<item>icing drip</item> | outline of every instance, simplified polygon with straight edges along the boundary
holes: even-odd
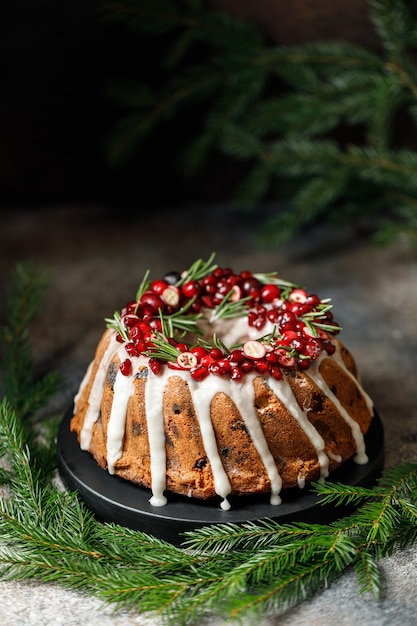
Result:
[[[222,510],[230,510],[230,505],[227,498],[231,491],[231,486],[226,473],[223,467],[216,440],[210,413],[210,406],[211,400],[219,390],[219,385],[220,379],[210,376],[199,383],[188,381],[191,394],[199,425],[204,447],[212,470],[215,490],[218,495],[223,498],[221,505]]]
[[[317,385],[321,390],[331,401],[336,407],[346,422],[351,428],[352,434],[354,438],[356,446],[356,454],[354,457],[354,461],[358,464],[366,464],[369,460],[365,450],[365,441],[359,425],[355,420],[353,420],[347,411],[343,406],[339,400],[331,390],[324,379],[319,370],[321,362],[325,359],[328,358],[326,354],[322,354],[315,362],[316,366],[314,368],[310,368],[308,375]],[[348,371],[342,359],[337,363],[346,373]],[[362,392],[360,385],[357,386]]]
[[[107,332],[110,336],[109,342],[106,349],[95,376],[90,392],[88,402],[88,408],[84,420],[83,426],[80,435],[80,446],[82,450],[88,450],[90,446],[92,434],[92,429],[99,416],[101,399],[103,394],[108,368],[112,358],[117,351],[120,345],[116,340],[116,332],[108,330]],[[75,402],[79,401],[76,395]]]
[[[336,347],[336,351],[333,355],[333,358],[339,366],[351,379],[356,385],[361,394],[365,401],[368,409],[371,413],[373,412],[374,404],[370,397],[365,391],[361,385],[359,380],[348,370],[345,364],[341,355],[340,344],[336,341],[330,342]]]
[[[299,473],[297,479],[297,483],[299,488],[302,489],[305,487],[305,476],[301,475],[301,473]]]
[[[134,376],[124,376],[120,370],[119,370],[116,376],[114,387],[114,397],[107,429],[107,440],[106,444],[108,472],[114,475],[114,465],[118,459],[122,456],[122,451],[125,429],[127,410],[129,399],[134,391]]]
[[[284,376],[281,380],[276,380],[272,378],[268,378],[268,384],[271,389],[288,410],[303,430],[309,439],[317,454],[320,466],[320,481],[324,480],[328,475],[329,458],[324,451],[325,444],[323,439],[312,424],[308,419],[306,412],[302,410],[296,399],[289,383]]]
[[[223,489],[228,485],[226,493],[230,493],[230,484],[222,466],[211,423],[210,410],[210,404],[207,400],[208,396],[213,398],[216,393],[223,392],[230,396],[244,420],[248,432],[261,458],[271,483],[271,504],[281,504],[279,494],[282,485],[282,481],[277,470],[276,465],[268,446],[254,405],[255,395],[253,384],[255,375],[247,375],[243,381],[233,381],[229,383],[224,379],[212,376],[208,377],[198,384],[194,383],[192,387],[192,396],[198,417],[204,413],[204,425],[213,432],[213,438],[210,442],[210,452],[214,457],[219,478]],[[223,495],[220,491],[216,489],[217,495]],[[216,477],[214,467],[213,471],[216,485]],[[206,442],[203,435],[203,442],[206,447]],[[212,458],[208,455],[210,462]]]
[[[271,483],[271,504],[276,505],[281,504],[281,499],[279,495],[282,485],[282,481],[277,469],[274,459],[269,449],[255,406],[255,394],[253,382],[256,375],[252,374],[245,377],[244,381],[232,381],[232,385],[226,385],[225,381],[220,381],[224,387],[223,391],[229,394],[243,418],[251,438],[260,456]]]
[[[166,459],[165,436],[163,413],[163,392],[165,384],[172,372],[167,371],[158,377],[153,375],[148,371],[145,388],[145,398],[146,414],[150,452],[151,482],[152,496],[149,501],[151,505],[157,507],[164,506],[167,500],[163,493],[166,488]]]

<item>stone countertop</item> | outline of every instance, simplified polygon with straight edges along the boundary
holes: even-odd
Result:
[[[64,411],[71,401],[104,327],[103,320],[130,299],[147,269],[157,278],[167,271],[186,268],[197,258],[207,258],[215,250],[218,265],[261,272],[278,271],[284,278],[306,286],[311,291],[333,299],[335,317],[343,328],[343,340],[356,357],[363,385],[374,401],[384,425],[386,444],[386,467],[407,460],[417,460],[417,393],[415,372],[417,368],[417,252],[401,241],[379,248],[347,229],[316,228],[300,235],[278,250],[263,248],[256,236],[256,214],[242,215],[220,205],[208,208],[197,206],[182,210],[154,209],[144,218],[143,211],[122,212],[99,206],[56,207],[0,210],[0,313],[4,295],[4,287],[16,262],[28,259],[48,270],[50,281],[41,316],[33,326],[33,341],[39,370],[56,369],[64,376],[64,389],[55,400],[56,410]],[[358,593],[354,572],[347,572],[331,587],[286,613],[262,620],[262,626],[326,625],[352,626],[356,624],[402,626],[414,624],[417,601],[417,550],[410,548],[381,561],[385,596],[379,601]],[[1,581],[0,619],[5,625],[82,624],[155,626],[159,621],[149,616],[115,613],[94,598],[53,585]],[[221,619],[209,624],[222,624]]]

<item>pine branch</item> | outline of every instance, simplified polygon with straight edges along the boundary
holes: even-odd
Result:
[[[44,403],[46,398],[50,397],[56,392],[61,379],[54,373],[49,373],[44,377],[38,380],[34,379],[33,357],[31,350],[29,332],[30,326],[38,311],[48,280],[46,273],[35,268],[30,264],[21,263],[16,266],[14,276],[7,296],[5,314],[8,322],[0,329],[0,343],[4,346],[1,367],[3,383],[3,393],[9,400],[19,416],[24,419],[29,415],[35,413]]]
[[[190,175],[203,166],[211,153],[219,150],[230,158],[246,164],[248,172],[236,186],[234,197],[237,206],[246,210],[253,209],[276,191],[280,203],[288,205],[288,211],[277,210],[261,229],[270,245],[278,245],[296,234],[300,229],[317,221],[345,215],[347,223],[367,212],[374,219],[376,231],[381,226],[381,241],[402,232],[412,236],[416,229],[413,210],[417,194],[414,140],[399,145],[395,120],[400,117],[413,119],[417,100],[417,69],[414,53],[417,43],[417,20],[411,9],[401,0],[369,0],[372,21],[384,47],[380,56],[358,45],[343,41],[317,41],[298,46],[276,46],[266,43],[255,27],[210,10],[199,3],[162,2],[154,6],[146,0],[131,0],[125,5],[110,5],[109,15],[121,20],[135,12],[145,18],[132,23],[139,32],[150,33],[171,59],[167,80],[151,94],[148,85],[142,85],[132,92],[131,102],[126,91],[122,96],[130,111],[113,135],[113,157],[131,156],[145,138],[180,111],[195,109],[200,122],[200,132],[194,135],[186,151],[183,164],[184,174]],[[401,189],[409,195],[408,211],[404,212],[395,202],[393,192]],[[339,138],[347,128],[353,131],[354,143]],[[192,61],[195,45],[199,51],[198,64]],[[333,148],[325,155],[324,146],[333,144]],[[301,154],[310,141],[309,155]]]

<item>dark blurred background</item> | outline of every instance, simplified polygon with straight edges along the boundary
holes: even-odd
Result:
[[[125,24],[104,17],[103,3],[95,0],[66,3],[52,0],[5,0],[0,10],[0,56],[2,68],[0,99],[0,207],[31,206],[48,203],[115,203],[128,206],[140,199],[148,204],[174,204],[204,200],[216,201],[227,196],[234,179],[240,175],[235,166],[215,157],[202,176],[186,181],[178,175],[173,155],[187,135],[193,132],[192,120],[180,118],[167,137],[165,131],[156,134],[140,155],[117,168],[108,165],[106,143],[120,112],[108,95],[108,89],[116,78],[141,76],[154,71],[153,62],[158,53],[151,41],[128,32]],[[336,0],[327,4],[321,0],[298,0],[288,3],[277,0],[211,0],[210,6],[244,18],[258,25],[271,40],[285,45],[320,38],[341,37],[372,47],[378,45],[368,20],[367,0],[353,0],[347,3]],[[228,167],[228,177],[223,176]]]

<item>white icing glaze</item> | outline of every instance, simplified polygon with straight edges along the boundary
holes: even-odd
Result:
[[[339,412],[346,422],[351,428],[352,434],[354,438],[356,447],[356,453],[353,460],[358,464],[366,464],[369,460],[366,453],[364,437],[361,431],[359,424],[354,420],[352,418],[332,391],[319,371],[321,362],[329,356],[325,353],[322,353],[315,362],[316,367],[308,369],[308,375],[337,408]],[[349,372],[341,358],[338,364],[345,372]],[[361,387],[357,382],[359,390],[361,390]],[[354,377],[353,380],[357,381]]]
[[[146,416],[148,431],[148,436],[150,451],[151,477],[151,482],[152,496],[149,501],[151,505],[157,507],[165,505],[167,501],[164,492],[166,488],[166,460],[165,433],[163,415],[163,392],[167,379],[173,373],[166,368],[159,376],[155,376],[148,369],[148,375],[146,379],[145,392],[145,398]]]
[[[370,412],[373,413],[374,405],[373,401],[365,391],[358,380],[346,366],[343,360],[341,353],[340,345],[338,341],[332,340],[331,342],[336,348],[333,358],[336,362],[356,385],[360,393],[364,399],[367,407]]]
[[[342,458],[341,455],[339,455],[335,454],[330,451],[327,452],[329,453],[327,453],[329,457],[330,458],[335,461],[335,462],[340,464],[342,462]]]
[[[231,486],[226,473],[223,467],[216,440],[210,412],[210,404],[216,393],[220,390],[218,386],[220,379],[215,376],[208,376],[202,381],[198,383],[192,379],[188,381],[189,386],[194,406],[199,424],[204,447],[212,469],[215,491],[223,500],[221,506],[225,511],[230,508],[227,498],[231,491]]]
[[[297,483],[299,488],[302,489],[305,487],[305,476],[300,474],[299,472],[297,479]]]
[[[107,439],[106,444],[108,472],[114,475],[114,464],[119,460],[122,455],[123,444],[128,404],[130,398],[134,391],[134,376],[124,376],[120,370],[117,373],[114,384],[114,396],[112,404],[110,416],[107,428]],[[119,352],[119,360],[123,361],[123,355]]]
[[[99,416],[101,399],[102,397],[109,365],[114,355],[117,351],[121,344],[116,341],[116,332],[109,330],[105,332],[109,337],[109,341],[96,373],[90,392],[88,400],[88,408],[84,420],[83,426],[80,435],[80,447],[84,450],[88,450],[90,446],[92,433],[92,429]],[[76,400],[78,395],[77,393]]]
[[[255,397],[253,382],[255,374],[246,375],[241,381],[231,381],[215,376],[209,376],[199,383],[195,383],[191,386],[193,400],[197,415],[205,414],[205,422],[211,425],[210,404],[206,398],[212,398],[217,392],[225,392],[232,400],[244,421],[249,434],[261,458],[271,483],[271,504],[279,504],[281,501],[278,495],[281,489],[282,481],[264,435],[258,415],[254,405]],[[212,451],[221,463],[216,442],[214,438],[211,443],[213,447]],[[222,468],[224,479],[228,484],[228,493],[230,493],[230,484],[226,474]],[[216,493],[222,495],[216,488]],[[222,485],[227,486],[225,481]]]
[[[323,439],[310,421],[308,420],[307,413],[301,408],[296,399],[289,383],[284,376],[280,381],[270,377],[268,383],[271,389],[291,414],[303,430],[316,451],[320,466],[320,480],[325,479],[328,475],[328,470],[329,460],[324,451],[325,444]],[[313,362],[311,367],[315,367]]]

